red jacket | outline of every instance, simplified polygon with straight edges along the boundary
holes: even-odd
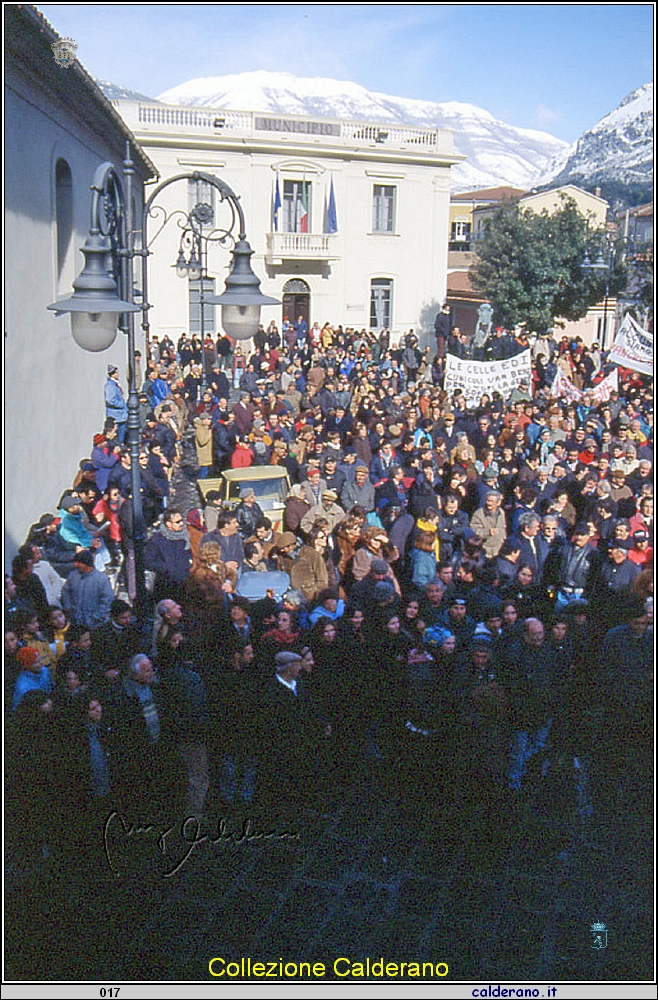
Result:
[[[246,468],[252,465],[254,458],[252,450],[241,445],[238,445],[235,449],[231,458],[231,466],[233,469],[238,468]]]

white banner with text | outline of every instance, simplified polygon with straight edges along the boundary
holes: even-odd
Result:
[[[488,362],[476,361],[458,358],[451,354],[447,354],[444,388],[451,395],[457,388],[463,391],[469,405],[478,404],[482,394],[498,391],[505,400],[521,382],[526,382],[526,389],[531,390],[531,353],[529,349],[509,359]]]

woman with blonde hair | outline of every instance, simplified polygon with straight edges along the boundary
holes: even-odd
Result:
[[[308,543],[302,546],[298,560],[292,566],[290,575],[292,588],[302,591],[305,598],[309,603],[314,601],[319,593],[330,585],[330,579],[326,556],[328,541],[328,532],[327,528],[316,522],[309,534]]]
[[[334,553],[337,571],[340,579],[340,597],[345,599],[354,580],[351,565],[361,534],[362,522],[360,518],[350,514],[341,522],[336,531],[336,547]]]
[[[190,575],[186,584],[189,607],[202,612],[209,613],[225,607],[226,594],[232,592],[237,582],[237,574],[235,570],[228,567],[221,559],[221,554],[219,544],[213,541],[207,541],[199,547],[197,562]]]
[[[360,545],[357,549],[352,562],[352,571],[355,581],[358,582],[366,577],[370,571],[373,560],[384,560],[389,564],[387,577],[393,585],[397,594],[401,593],[399,584],[389,562],[398,557],[397,550],[390,543],[386,532],[381,528],[374,526],[368,526],[362,531]]]

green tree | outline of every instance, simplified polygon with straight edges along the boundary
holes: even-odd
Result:
[[[532,333],[552,327],[557,319],[576,320],[584,316],[588,308],[603,298],[606,284],[605,275],[584,271],[582,267],[586,255],[597,251],[598,234],[579,211],[573,199],[563,197],[560,209],[552,213],[544,210],[540,215],[512,204],[504,206],[485,223],[485,238],[477,246],[477,260],[471,272],[474,287],[486,295],[493,307],[495,321],[509,327],[522,324]],[[614,271],[611,276],[610,293],[618,286],[621,275]]]

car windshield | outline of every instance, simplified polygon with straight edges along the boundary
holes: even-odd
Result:
[[[283,503],[288,491],[288,484],[285,477],[277,477],[279,478],[251,479],[242,483],[234,481],[229,484],[229,500],[240,500],[241,489],[248,488],[253,489],[257,499],[262,498],[268,498]]]

